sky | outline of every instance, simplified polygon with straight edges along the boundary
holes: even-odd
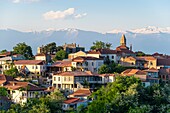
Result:
[[[148,26],[165,27],[170,27],[170,0],[0,0],[0,29],[4,29],[8,28],[23,31],[38,31],[50,29],[56,29],[75,28],[90,31],[106,32],[115,29],[120,29],[124,30],[140,28]]]

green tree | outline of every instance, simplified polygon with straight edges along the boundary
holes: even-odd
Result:
[[[0,53],[2,54],[7,52],[7,50],[5,49],[3,50],[1,50]]]
[[[101,41],[95,41],[97,42],[93,42],[93,46],[91,46],[91,50],[102,49],[111,49],[109,48],[113,45],[110,43],[105,43]]]
[[[98,72],[99,74],[103,74],[110,73],[110,69],[109,69],[108,65],[103,64],[99,69]]]
[[[134,52],[136,53],[136,56],[145,56],[146,54],[145,53],[141,51]]]
[[[19,43],[14,47],[13,48],[14,53],[20,54],[24,55],[27,59],[29,59],[33,56],[32,51],[32,50],[31,46],[28,46],[24,41],[23,43]]]
[[[18,76],[16,75],[19,75],[18,69],[15,67],[10,68],[12,69],[6,70],[5,69],[4,74],[10,76],[12,76],[14,78]]]
[[[61,50],[56,53],[55,60],[62,60],[66,58],[67,58],[68,54],[63,50]]]
[[[8,96],[8,93],[7,88],[4,87],[0,87],[0,96]]]

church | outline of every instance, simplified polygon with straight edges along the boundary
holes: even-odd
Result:
[[[132,50],[132,46],[131,44],[130,48],[126,46],[126,38],[124,34],[122,34],[122,36],[120,40],[120,46],[116,47],[116,50],[118,54],[122,57],[134,56],[135,57],[136,56],[134,52]]]

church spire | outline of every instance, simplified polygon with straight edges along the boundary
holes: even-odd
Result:
[[[122,34],[122,36],[120,40],[120,45],[122,46],[126,46],[126,38],[124,34]]]

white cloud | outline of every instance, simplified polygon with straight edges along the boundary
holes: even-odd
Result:
[[[17,3],[24,2],[37,2],[41,0],[12,0],[13,3]]]
[[[56,11],[51,11],[47,12],[44,14],[43,15],[46,20],[55,19],[61,19],[65,18],[74,14],[75,10],[74,8],[69,8],[69,9],[62,11],[58,11],[54,12]]]
[[[82,14],[75,14],[75,8],[69,8],[63,11],[50,11],[43,14],[44,19],[47,20],[62,19],[69,18],[67,17],[73,18],[77,18],[75,19],[83,17],[87,15],[86,13]]]
[[[82,13],[84,14],[78,14],[74,16],[76,19],[81,18],[87,15],[87,13]]]

